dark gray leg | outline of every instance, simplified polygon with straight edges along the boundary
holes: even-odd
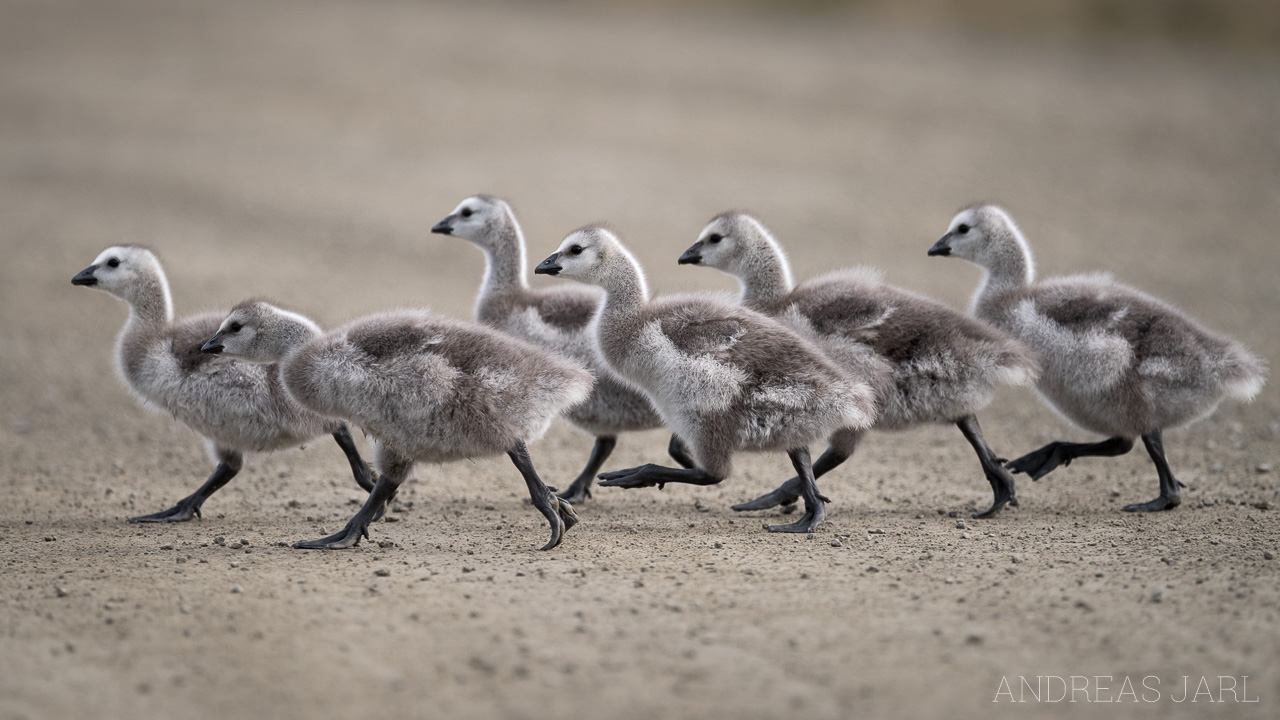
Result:
[[[1162,442],[1162,431],[1158,428],[1142,436],[1144,444],[1158,472],[1160,487],[1160,495],[1152,501],[1127,505],[1122,510],[1129,512],[1147,512],[1163,510],[1170,510],[1181,504],[1180,496],[1179,483],[1173,475],[1165,457]]]
[[[507,453],[524,478],[529,492],[532,504],[546,517],[551,527],[551,538],[540,550],[549,550],[559,545],[565,532],[577,524],[578,519],[572,505],[554,495],[540,479],[533,466],[525,443],[521,440]]]
[[[170,509],[151,514],[129,518],[130,523],[155,523],[187,521],[194,517],[201,517],[200,509],[204,501],[230,481],[242,469],[243,455],[239,451],[223,448],[215,448],[220,461],[203,485],[192,494],[182,499]]]
[[[331,434],[347,458],[357,484],[367,492],[372,492],[378,476],[361,457],[347,425],[343,424]]]
[[[688,451],[687,447],[677,434],[673,434],[669,442],[668,453],[676,462],[686,469],[696,467],[696,463],[692,458]]]
[[[699,468],[671,468],[654,464],[647,464],[637,467],[600,474],[601,487],[641,488],[657,486],[661,488],[667,483],[681,483],[705,486],[717,484],[723,481],[723,477],[713,475]]]
[[[762,510],[781,505],[793,505],[801,498],[803,483],[798,475],[787,481],[776,489],[753,500],[732,506],[734,511],[745,511]],[[812,466],[812,470],[815,480],[844,462],[850,457],[851,453],[833,448],[828,448]],[[824,502],[831,502],[828,498],[822,497]]]
[[[558,494],[559,498],[572,504],[580,503],[591,496],[590,487],[601,467],[610,455],[616,446],[617,440],[616,436],[597,436],[593,448],[586,465],[579,475],[564,492]]]
[[[971,445],[977,454],[985,475],[991,486],[993,493],[993,504],[985,511],[972,513],[974,518],[987,518],[992,517],[1007,504],[1018,505],[1014,480],[986,443],[976,416],[970,415],[958,421],[957,425],[966,439]]]
[[[1025,473],[1037,480],[1046,475],[1060,465],[1067,466],[1075,458],[1092,456],[1111,457],[1123,455],[1129,452],[1134,446],[1134,438],[1113,437],[1097,443],[1073,443],[1054,441],[1005,465],[1012,473]]]
[[[818,491],[808,448],[802,447],[789,451],[789,456],[802,484],[801,491],[805,509],[804,515],[796,522],[784,525],[767,526],[769,532],[807,533],[814,531],[825,519],[825,500]]]
[[[368,525],[379,517],[386,503],[394,496],[399,485],[407,476],[414,462],[400,458],[392,458],[384,447],[379,462],[383,467],[383,471],[369,496],[364,504],[342,530],[332,535],[315,540],[295,542],[293,547],[300,549],[343,549],[356,546],[362,537],[368,538]]]

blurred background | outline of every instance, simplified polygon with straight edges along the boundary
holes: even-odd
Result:
[[[678,256],[713,215],[733,207],[753,211],[778,236],[800,279],[833,268],[872,263],[891,281],[963,306],[979,280],[962,262],[925,257],[959,207],[979,199],[1002,203],[1030,240],[1042,275],[1102,269],[1170,300],[1269,358],[1280,352],[1280,4],[1272,0],[425,2],[420,0],[0,0],[0,532],[27,540],[5,544],[1,632],[23,650],[0,654],[0,707],[14,717],[129,715],[134,709],[242,714],[247,708],[363,709],[430,689],[458,717],[494,709],[530,716],[522,691],[483,677],[483,660],[471,684],[415,666],[425,648],[452,647],[466,657],[478,636],[465,619],[424,626],[371,624],[382,609],[360,582],[341,575],[359,555],[288,556],[271,567],[323,564],[335,574],[325,590],[358,605],[358,620],[336,602],[273,614],[178,615],[173,598],[201,596],[181,576],[146,574],[138,537],[114,515],[135,487],[148,512],[193,488],[205,466],[197,440],[167,418],[140,410],[110,373],[110,350],[125,311],[105,296],[70,286],[69,279],[105,247],[124,242],[151,244],[165,261],[179,315],[265,294],[331,325],[386,307],[425,305],[468,318],[484,260],[465,242],[428,233],[463,198],[483,191],[509,199],[525,229],[531,264],[553,251],[567,232],[588,222],[607,220],[634,249],[659,293],[734,285],[716,271],[676,266]],[[825,646],[783,653],[791,669],[837,674],[831,686],[807,695],[817,716],[927,704],[918,716],[980,715],[987,711],[987,679],[1055,657],[1063,668],[1093,669],[1081,657],[1138,670],[1182,655],[1139,632],[1148,620],[1129,617],[1093,625],[991,621],[986,648],[962,638],[942,650],[922,616],[961,628],[965,604],[859,624],[844,611],[865,586],[813,591],[787,602],[816,603],[814,634],[835,633]],[[644,667],[617,682],[606,664],[546,686],[543,709],[581,710],[571,689],[604,688],[597,707],[670,718],[673,708],[732,708],[740,718],[797,709],[766,657],[786,646],[783,609],[737,618],[760,656],[744,665],[736,650],[694,668],[704,689],[663,710],[664,669],[685,627],[670,621],[651,625],[637,643],[602,634],[547,641]],[[981,478],[921,484],[920,475],[949,480],[953,467],[974,468],[950,429],[927,429],[869,446],[858,470],[835,482],[844,517],[829,522],[862,523],[868,508],[884,506],[862,475],[889,479],[890,488],[931,514],[985,493]],[[1175,467],[1251,502],[1269,492],[1280,411],[1273,384],[1249,407],[1229,406],[1197,430],[1166,439]],[[283,504],[290,496],[346,515],[348,488],[313,489],[307,474],[331,471],[330,447],[318,459],[266,460],[249,465],[223,507],[241,507],[255,519],[262,487],[291,488],[261,512],[272,538],[313,535]],[[1126,500],[1154,489],[1144,458],[1094,483],[1039,483],[1035,512],[1076,509],[1086,522],[1113,523],[1117,514],[1100,486],[1124,482]],[[1226,625],[1189,626],[1179,638],[1233,673],[1276,663],[1274,646],[1247,661],[1224,637],[1274,637],[1274,605],[1253,604]],[[1020,448],[1073,432],[1027,393],[1006,393],[982,420],[992,442]],[[99,593],[77,615],[42,605],[54,573],[75,564],[92,566],[108,536],[111,566],[139,574]],[[512,488],[509,466],[419,470],[424,486],[447,497]],[[579,468],[587,441],[559,426],[533,451],[550,478]],[[787,471],[784,458],[744,458],[716,513]],[[627,532],[654,510],[614,494],[591,511],[630,548]],[[56,555],[32,521],[70,523],[56,534],[82,533],[79,553]],[[106,596],[138,598],[137,623],[103,626],[101,603]],[[200,630],[262,617],[268,644],[253,642],[248,630],[207,639]],[[660,432],[619,446],[618,464],[662,452]],[[165,532],[196,545],[231,519]],[[694,522],[677,521],[661,550],[678,554]],[[346,648],[325,668],[294,669],[290,662]],[[898,629],[869,655],[856,642],[886,629]],[[50,655],[46,640],[79,642],[79,655]],[[401,647],[399,669],[383,667],[378,647]],[[697,628],[726,616],[694,611],[680,616]],[[470,607],[447,591],[414,602]],[[466,523],[417,527],[412,537],[452,532]],[[903,465],[904,447],[923,448],[928,462]],[[672,644],[646,644],[646,633],[678,632]],[[928,668],[933,685],[912,684],[912,671]],[[553,632],[571,610],[540,617]],[[1038,614],[1058,598],[1010,612]]]

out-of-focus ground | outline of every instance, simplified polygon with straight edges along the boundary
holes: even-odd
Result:
[[[536,262],[576,225],[605,218],[632,244],[657,291],[733,287],[723,275],[674,263],[711,215],[730,207],[750,208],[777,232],[800,277],[859,262],[883,267],[891,281],[963,305],[979,276],[964,263],[924,257],[958,206],[983,197],[1003,202],[1023,225],[1044,275],[1102,269],[1165,297],[1274,360],[1280,299],[1280,60],[1229,44],[984,32],[981,24],[895,22],[883,14],[594,9],[580,5],[284,2],[5,2],[0,17],[0,718],[277,717],[1094,717],[1276,717],[1280,701],[1278,529],[1280,397],[1274,389],[1165,438],[1173,468],[1189,486],[1178,511],[1133,517],[1118,508],[1156,494],[1154,469],[1140,451],[1116,460],[1082,460],[1038,483],[1020,481],[1021,507],[957,526],[990,492],[958,431],[943,426],[874,437],[855,460],[823,480],[830,520],[812,539],[763,533],[776,514],[734,515],[727,506],[770,489],[790,472],[785,457],[743,455],[722,487],[597,492],[559,550],[538,553],[545,531],[505,458],[418,469],[398,506],[358,550],[298,552],[284,545],[340,528],[359,500],[333,444],[249,459],[242,475],[205,505],[205,519],[175,526],[129,526],[124,517],[164,508],[199,485],[209,468],[197,437],[167,417],[141,410],[112,374],[111,349],[126,308],[68,281],[110,243],[150,243],[165,260],[180,314],[268,294],[329,324],[388,307],[424,304],[466,317],[484,264],[474,247],[427,231],[465,195],[489,191],[514,201]],[[1085,439],[1025,392],[1003,392],[981,418],[989,440],[1006,457],[1056,438]],[[1105,676],[1075,703],[995,702],[1002,678]],[[544,478],[565,484],[583,462],[591,441],[559,424],[531,450]],[[1218,685],[1247,676],[1244,704],[1183,697],[1182,676]],[[662,458],[664,434],[624,436],[612,468]],[[1124,679],[1158,678],[1158,701],[1099,706],[1082,702],[1118,696]]]

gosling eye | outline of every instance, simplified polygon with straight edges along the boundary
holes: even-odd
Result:
[[[234,322],[229,325],[228,330],[233,333],[238,333],[242,328],[242,324],[238,322]]]
[[[110,257],[106,263],[107,267],[115,268],[120,265],[120,260],[115,257]]]
[[[575,244],[569,248],[569,253],[576,256],[581,255],[584,249],[582,246]]]
[[[467,207],[462,209],[459,214],[464,218],[468,218],[472,216],[473,212],[471,208]]]
[[[718,233],[713,233],[707,237],[707,242],[711,244],[717,244],[722,241],[724,236]]]
[[[959,224],[955,230],[956,234],[963,235],[967,234],[971,228],[966,224]]]

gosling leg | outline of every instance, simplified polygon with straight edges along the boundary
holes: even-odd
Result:
[[[196,517],[201,517],[201,507],[204,501],[229,482],[242,468],[244,454],[227,448],[217,447],[215,452],[219,460],[218,464],[202,486],[193,493],[179,501],[176,505],[166,510],[146,515],[129,518],[130,523],[158,523],[186,521]]]
[[[378,477],[376,472],[362,459],[347,426],[344,422],[332,435],[346,456],[351,467],[355,480],[360,487],[367,492],[372,492]],[[378,512],[372,521],[377,522],[385,514],[389,507],[388,501]]]
[[[1067,466],[1075,458],[1092,456],[1113,457],[1127,454],[1134,447],[1134,438],[1113,437],[1096,443],[1073,443],[1057,441],[1048,444],[1032,452],[1007,463],[1005,467],[1014,473],[1026,473],[1034,480],[1038,480],[1059,466]]]
[[[551,538],[540,550],[550,550],[559,545],[565,532],[577,524],[578,518],[571,503],[554,495],[540,479],[534,468],[525,444],[522,439],[507,453],[524,478],[529,491],[532,504],[547,518],[551,528]]]
[[[993,504],[985,511],[972,513],[973,518],[989,518],[994,516],[1007,504],[1018,505],[1014,480],[986,443],[976,416],[968,415],[957,422],[958,427],[977,454],[985,475],[991,486],[993,493]]]
[[[802,484],[801,495],[804,501],[805,512],[800,519],[793,523],[783,525],[765,526],[771,532],[802,533],[812,532],[825,520],[825,505],[827,501],[818,491],[808,448],[802,447],[791,450],[788,454]]]
[[[591,497],[590,488],[597,474],[616,446],[617,440],[616,436],[597,436],[592,450],[586,465],[579,475],[566,490],[557,495],[561,500],[574,504],[580,503]]]
[[[717,484],[723,481],[724,477],[715,475],[698,468],[671,468],[654,464],[646,464],[641,466],[600,474],[601,487],[619,487],[631,489],[657,486],[661,488],[667,483],[680,483],[704,486]]]
[[[295,542],[293,547],[299,549],[344,549],[357,546],[362,538],[369,538],[368,527],[381,513],[386,504],[396,493],[398,487],[408,474],[413,464],[411,460],[392,458],[384,448],[379,462],[382,466],[383,470],[367,500],[342,530],[332,535],[315,540]]]
[[[687,469],[696,467],[696,463],[690,454],[687,447],[678,435],[673,433],[669,442],[668,453],[678,464]]]
[[[818,478],[842,464],[852,456],[865,434],[865,431],[841,431],[840,435],[832,438],[832,443],[828,448],[812,466],[813,477]],[[788,506],[794,505],[801,498],[802,480],[797,476],[784,483],[776,489],[753,500],[732,506],[734,511],[748,511],[768,509],[779,505]],[[824,502],[830,502],[828,498],[823,497]],[[790,511],[784,508],[784,513]]]
[[[1148,512],[1164,510],[1170,510],[1180,505],[1180,484],[1173,475],[1165,457],[1162,442],[1162,431],[1158,427],[1141,437],[1158,473],[1160,486],[1160,494],[1156,499],[1143,503],[1136,503],[1125,506],[1123,510],[1129,512]]]

